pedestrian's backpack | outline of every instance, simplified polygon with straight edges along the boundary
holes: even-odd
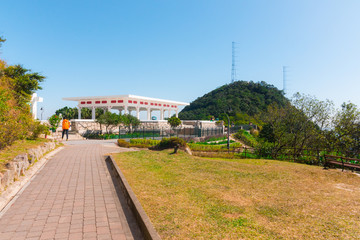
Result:
[[[70,124],[69,120],[65,119],[64,119],[62,124],[62,128],[65,129],[69,129],[70,128]]]

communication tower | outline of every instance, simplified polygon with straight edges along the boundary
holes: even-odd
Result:
[[[284,95],[286,95],[287,87],[286,89],[287,85],[287,76],[288,66],[283,66],[283,89]]]
[[[231,83],[232,83],[237,80],[236,73],[236,55],[235,46],[236,48],[235,44],[237,43],[233,42],[232,43],[232,64],[231,79]]]

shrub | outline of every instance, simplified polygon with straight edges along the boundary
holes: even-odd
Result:
[[[252,128],[250,131],[250,134],[254,136],[254,137],[258,137],[259,135],[259,131],[256,129]]]
[[[180,148],[186,149],[186,151],[190,149],[187,148],[187,144],[185,140],[180,138],[174,137],[170,138],[163,138],[157,145],[153,147],[153,149],[162,150],[167,149],[174,148],[174,153],[177,153],[177,150]]]
[[[275,148],[273,143],[270,143],[266,141],[261,141],[260,143],[255,146],[254,152],[258,157],[267,158],[273,158]]]
[[[158,145],[157,144],[158,149],[166,149],[178,147],[185,147],[187,145],[185,140],[180,138],[174,137],[170,137],[172,138],[163,138]]]
[[[49,124],[50,124],[52,129],[54,130],[59,126],[61,119],[58,115],[55,114],[53,115],[49,118]]]
[[[118,139],[117,142],[120,147],[130,148],[128,147],[130,147],[130,143],[125,141],[126,140],[120,139]]]
[[[42,125],[40,121],[35,121],[31,124],[30,129],[31,134],[29,138],[30,139],[34,140],[36,139],[42,134],[48,135],[50,134],[49,129],[49,127],[43,124]]]
[[[131,146],[135,147],[146,148],[155,146],[161,142],[159,140],[145,139],[130,139],[130,142]]]

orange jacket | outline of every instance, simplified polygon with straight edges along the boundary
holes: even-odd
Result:
[[[62,123],[62,129],[64,129],[65,130],[70,128],[70,124],[69,120],[65,119],[64,119]]]

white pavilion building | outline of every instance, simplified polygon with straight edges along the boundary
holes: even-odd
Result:
[[[186,106],[190,104],[188,103],[168,100],[153,98],[131,95],[117,95],[113,96],[103,96],[81,97],[74,97],[64,98],[62,100],[75,101],[79,104],[77,105],[79,112],[78,119],[81,119],[81,108],[90,108],[92,111],[92,119],[95,120],[95,108],[102,108],[108,111],[115,109],[124,114],[131,114],[132,110],[136,112],[136,117],[140,120],[140,111],[147,111],[147,120],[151,120],[152,112],[155,111],[160,111],[160,120],[164,120],[165,113],[167,113],[168,117],[175,113],[176,117],[178,117],[179,106]]]

